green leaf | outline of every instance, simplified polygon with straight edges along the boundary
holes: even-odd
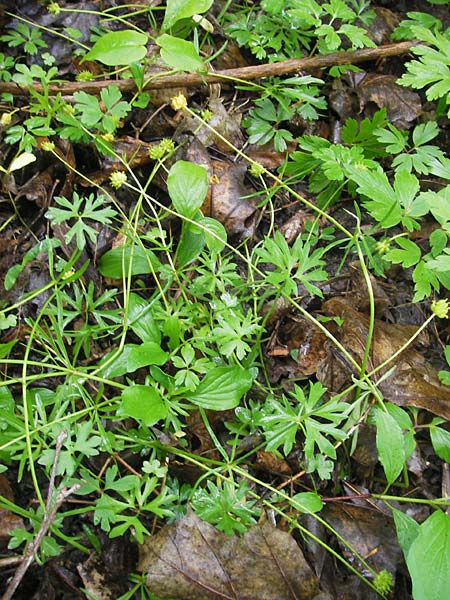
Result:
[[[294,495],[292,499],[294,508],[300,512],[305,513],[315,513],[320,511],[323,507],[323,503],[319,495],[313,492],[302,492]]]
[[[439,427],[434,426],[430,426],[430,436],[433,448],[436,453],[440,458],[450,464],[450,433],[446,430]]]
[[[413,141],[415,147],[423,145],[435,138],[439,133],[439,129],[438,125],[436,121],[428,121],[428,122],[417,125],[414,129],[412,137]]]
[[[162,350],[158,343],[151,342],[146,342],[140,345],[130,344],[131,348],[127,358],[128,373],[133,372],[142,367],[152,364],[161,365],[165,364],[168,358],[168,353]]]
[[[376,442],[379,459],[383,467],[388,483],[391,484],[397,479],[403,468],[405,461],[405,455],[404,442],[402,430],[393,417],[388,413],[381,409],[377,409],[376,414],[376,425],[377,429],[376,438]]]
[[[193,403],[203,408],[219,411],[227,410],[235,408],[239,403],[241,398],[250,388],[256,375],[256,369],[252,369],[248,370],[238,366],[232,366],[228,367],[217,367],[208,372],[194,391],[184,397]]]
[[[212,254],[220,253],[224,248],[227,241],[227,234],[223,225],[215,219],[208,217],[204,217],[198,222],[207,229],[203,231],[207,247]]]
[[[406,561],[412,581],[414,600],[443,600],[449,598],[450,582],[450,517],[440,510],[436,510],[420,527],[419,533],[412,543],[406,557]]]
[[[167,416],[168,410],[160,394],[155,388],[145,385],[132,385],[123,390],[122,395],[122,402],[117,415],[131,417],[147,426],[153,425]]]
[[[204,62],[199,55],[192,42],[180,39],[167,34],[163,34],[156,39],[156,43],[161,47],[161,56],[165,63],[172,68],[181,71],[190,71],[194,72],[203,71],[207,71]]]
[[[162,26],[162,31],[165,31],[172,27],[176,22],[182,19],[189,18],[196,14],[200,14],[206,12],[210,8],[213,3],[213,0],[167,0],[164,20]]]
[[[382,227],[388,228],[397,225],[401,220],[401,211],[398,199],[385,174],[381,167],[374,170],[353,167],[349,167],[348,171],[351,179],[358,185],[358,192],[368,198],[364,204],[371,216],[377,220]]]
[[[124,275],[126,276],[130,273],[131,275],[146,274],[152,273],[159,268],[160,264],[155,254],[149,250],[136,245],[134,246],[116,247],[104,254],[100,259],[98,267],[100,272],[104,277],[108,277],[114,279],[121,279]]]
[[[385,255],[385,259],[395,264],[402,264],[403,268],[408,268],[418,263],[421,257],[421,250],[415,243],[408,239],[403,237],[399,237],[394,241],[400,248],[391,250]]]
[[[123,30],[108,33],[102,36],[85,56],[82,60],[96,60],[108,66],[130,65],[132,63],[137,62],[144,58],[147,52],[146,46],[148,39],[148,35],[132,30]]]
[[[170,197],[177,212],[186,217],[192,219],[205,200],[208,189],[208,178],[206,169],[194,163],[180,160],[175,163],[171,168],[167,180],[167,186]]]
[[[154,342],[159,345],[161,341],[161,333],[152,315],[151,307],[148,301],[137,294],[131,292],[128,299],[128,310],[127,314],[131,329],[143,342]]]
[[[411,546],[413,542],[419,534],[420,525],[416,521],[406,514],[398,509],[392,508],[393,516],[397,534],[397,539],[405,557],[408,555]]]

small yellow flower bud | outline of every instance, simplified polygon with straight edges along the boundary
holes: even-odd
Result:
[[[95,78],[92,72],[88,70],[83,70],[76,75],[75,80],[81,82],[86,82],[91,81]]]
[[[53,2],[50,2],[47,8],[48,12],[54,15],[58,15],[59,14],[61,9],[57,2],[51,1]]]
[[[113,133],[109,132],[107,133],[101,135],[101,136],[107,143],[111,143],[115,141],[114,140],[115,138]]]
[[[41,149],[46,152],[50,152],[54,151],[55,147],[55,146],[54,142],[47,140],[46,140],[41,143]]]
[[[250,175],[254,177],[259,177],[263,174],[265,170],[263,166],[261,164],[257,163],[252,163],[249,170]]]
[[[170,103],[172,108],[176,111],[182,110],[183,109],[187,107],[187,100],[185,96],[185,95],[180,92],[180,93],[175,96],[172,97]]]
[[[10,113],[2,113],[1,117],[0,118],[0,124],[3,126],[7,126],[11,123],[12,117]]]
[[[125,172],[121,171],[114,171],[110,176],[110,183],[113,188],[118,189],[126,182],[127,178],[127,176]]]
[[[375,247],[378,254],[383,255],[388,253],[390,249],[390,240],[388,239],[383,239],[376,243]]]
[[[450,309],[449,301],[446,299],[442,299],[438,300],[434,300],[431,304],[431,311],[439,318],[448,318],[449,309]]]

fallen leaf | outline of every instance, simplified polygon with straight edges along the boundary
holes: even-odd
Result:
[[[10,539],[10,533],[13,529],[24,528],[24,524],[22,518],[17,515],[10,510],[0,506],[0,549],[5,549]],[[9,484],[6,478],[3,474],[0,474],[0,495],[12,502],[14,501],[13,493]]]
[[[293,538],[287,533],[279,530],[266,522],[250,528],[242,537],[228,536],[201,520],[190,509],[184,518],[173,524],[167,525],[156,535],[146,539],[141,549],[141,556],[138,569],[147,574],[146,582],[153,593],[161,598],[176,598],[185,600],[309,600],[317,597],[319,592],[317,579],[306,562],[300,549]]]
[[[427,410],[448,420],[450,419],[450,387],[441,384],[436,371],[420,353],[410,346],[393,362],[389,363],[386,368],[379,370],[374,379],[375,383],[385,373],[395,365],[396,369],[378,385],[386,400],[402,406],[413,406]],[[367,316],[354,308],[343,299],[333,298],[324,303],[323,308],[327,314],[340,317],[343,321],[343,326],[336,330],[335,334],[344,347],[361,363],[367,338],[369,320]],[[387,360],[404,345],[417,330],[417,326],[386,323],[379,319],[375,319],[374,334],[367,369],[369,371],[374,369]],[[325,371],[317,376],[328,387],[337,391],[336,387],[323,379],[333,380],[335,372],[330,379],[330,373]],[[339,370],[345,372],[345,358],[335,361]],[[347,374],[349,382],[352,374],[348,367]]]
[[[330,95],[330,105],[343,120],[358,114],[371,117],[373,113],[371,106],[375,105],[377,109],[386,108],[388,118],[391,123],[401,128],[405,128],[422,113],[422,108],[419,94],[410,89],[399,86],[396,82],[397,78],[393,75],[365,74],[360,72],[343,77],[334,84],[335,89]]]
[[[402,554],[396,538],[393,518],[372,508],[353,505],[353,504],[335,502],[327,505],[321,513],[322,518],[329,523],[352,548],[356,551],[378,572],[384,569],[394,574],[402,562]],[[341,550],[345,556],[348,552],[348,547],[343,545]],[[359,569],[365,568],[360,564]]]

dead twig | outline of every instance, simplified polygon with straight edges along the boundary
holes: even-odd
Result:
[[[408,41],[388,45],[351,51],[338,52],[330,54],[298,59],[288,59],[280,62],[209,72],[203,75],[191,73],[179,73],[168,75],[163,72],[147,73],[144,90],[166,88],[189,87],[199,87],[209,84],[234,80],[248,81],[271,76],[277,76],[346,64],[353,64],[382,59],[407,53],[415,46],[421,43],[417,41]],[[115,85],[123,92],[133,92],[137,90],[133,79],[121,80],[108,80],[89,82],[64,82],[60,84],[53,84],[49,86],[49,95],[55,95],[60,93],[64,96],[69,96],[78,91],[84,91],[91,94],[99,94],[101,90],[111,84]],[[14,95],[26,95],[30,88],[23,88],[12,82],[0,82],[0,93],[10,93]],[[34,90],[42,92],[42,86],[38,84],[31,86]]]
[[[55,487],[55,481],[57,465],[63,442],[67,436],[67,432],[63,431],[58,436],[56,442],[55,453],[50,478],[44,516],[43,520],[34,540],[29,543],[27,547],[21,563],[1,599],[2,600],[10,600],[34,559],[36,553],[56,516],[58,510],[67,497],[69,496],[81,486],[76,484],[69,488],[64,487],[58,491],[52,505],[52,499]]]

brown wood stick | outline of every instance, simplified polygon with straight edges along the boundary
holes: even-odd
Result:
[[[274,63],[208,72],[203,75],[192,73],[186,73],[164,74],[164,72],[147,73],[144,90],[154,89],[186,87],[194,87],[231,80],[249,81],[270,76],[277,76],[346,64],[359,63],[401,55],[409,52],[412,47],[421,43],[416,41],[408,41],[371,48],[366,48],[358,50],[341,52],[297,59],[290,59]],[[60,84],[53,84],[49,86],[49,94],[54,96],[59,93],[68,97],[77,91],[84,91],[91,94],[99,94],[101,90],[111,84],[115,85],[123,92],[133,92],[137,90],[133,79],[115,80],[107,80],[88,82],[64,82]],[[0,82],[0,93],[10,93],[16,95],[24,95],[28,94],[28,88],[23,88],[12,82]],[[31,86],[40,93],[43,87],[39,84]]]

